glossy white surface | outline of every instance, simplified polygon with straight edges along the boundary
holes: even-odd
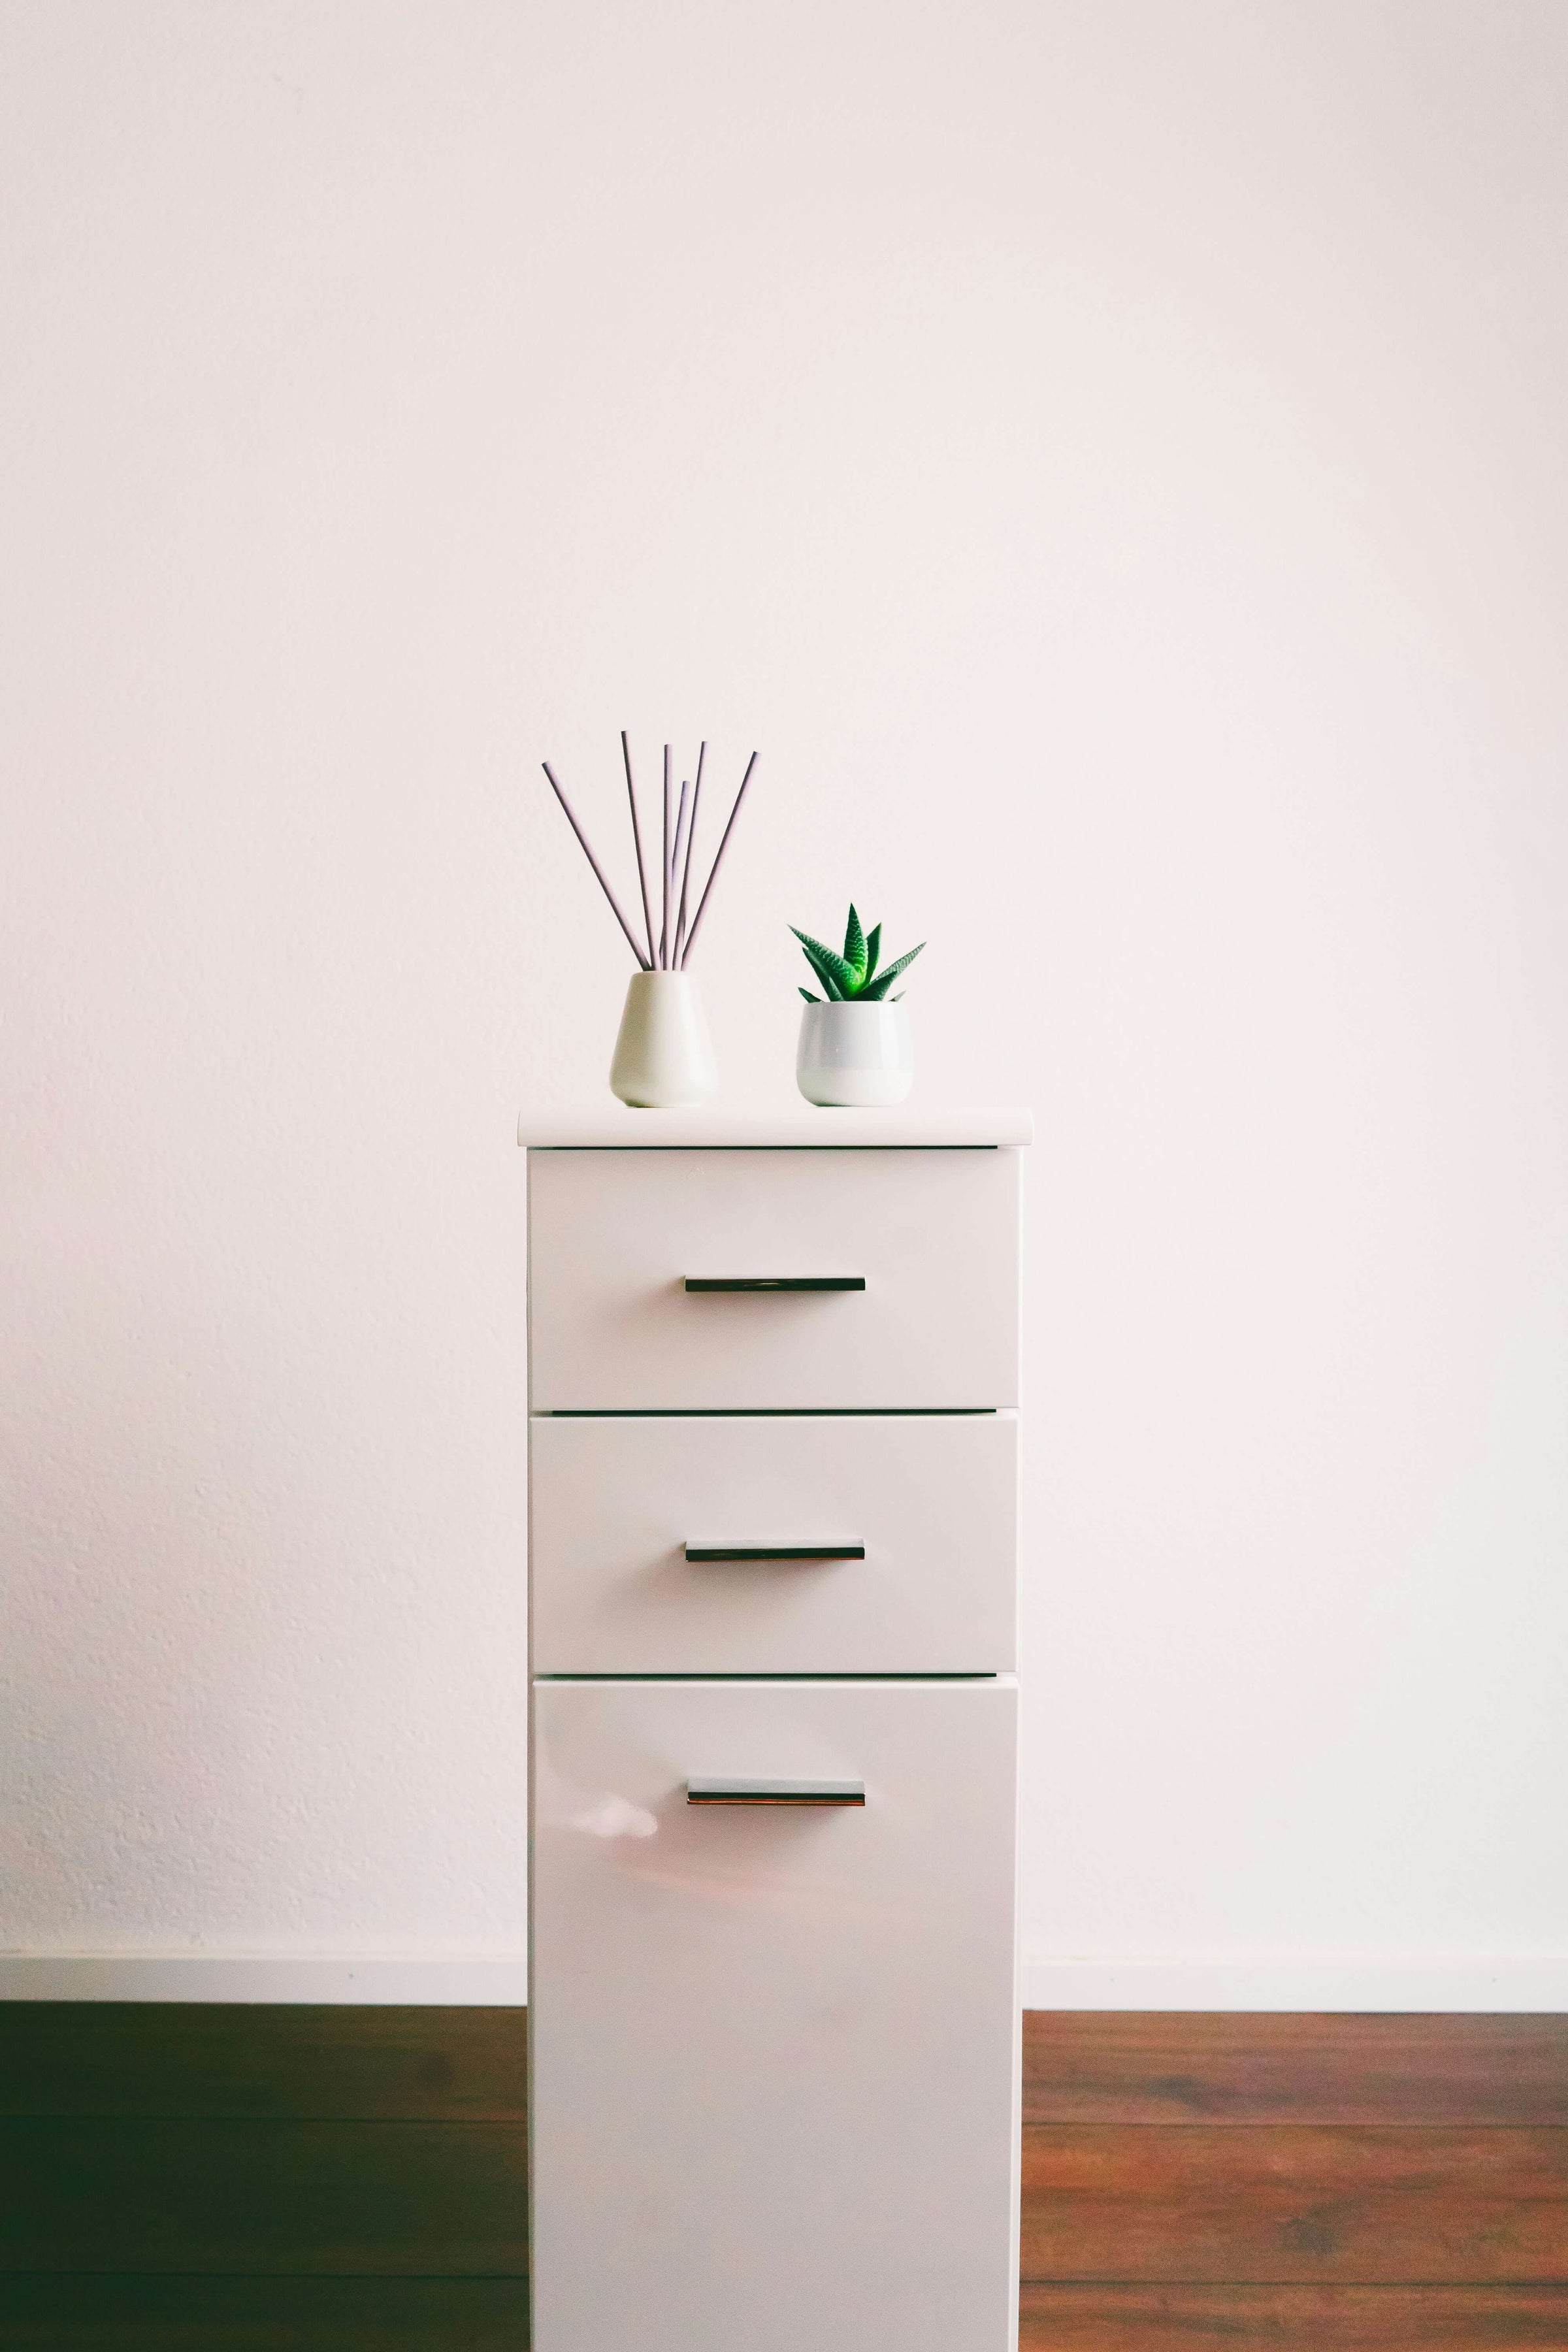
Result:
[[[797,1086],[804,1097],[816,1106],[885,1107],[900,1104],[910,1095],[913,1081],[913,1046],[909,1016],[901,1003],[816,1003],[803,1006],[796,1065]]]
[[[719,1076],[697,980],[683,971],[657,970],[635,972],[630,978],[608,1078],[612,1090],[626,1105],[643,1108],[700,1105],[715,1092]]]
[[[1018,1147],[1033,1142],[1033,1113],[1018,1108],[944,1108],[915,1106],[883,1109],[808,1108],[797,1099],[768,1111],[726,1109],[721,1106],[695,1109],[637,1111],[604,1102],[575,1111],[522,1112],[518,1124],[518,1143],[536,1149],[919,1147]]]
[[[1017,1404],[1017,1154],[1010,1150],[854,1150],[829,1154],[759,1150],[628,1154],[547,1150],[530,1155],[531,1404],[535,1411],[1005,1408]],[[864,1276],[864,1292],[699,1296],[684,1291],[684,1277]]]
[[[1016,2337],[1017,2010],[1014,1949],[1016,1685],[1008,1682],[541,1683],[534,1685],[531,2138],[534,2352],[1011,2352]],[[683,1791],[690,1776],[864,1780],[864,1809],[689,1808]]]
[[[1016,1665],[1016,1417],[986,1415],[538,1417],[530,1425],[531,1657],[535,1673],[931,1673],[1008,1671]],[[688,1563],[683,1545],[829,1544],[846,1538],[865,1544],[863,1561]]]

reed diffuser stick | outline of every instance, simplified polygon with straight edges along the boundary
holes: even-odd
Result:
[[[678,809],[674,800],[670,746],[665,745],[660,890],[661,920],[656,941],[647,873],[627,734],[622,730],[621,740],[647,945],[640,944],[549,761],[541,764],[641,971],[683,970],[709,901],[741,807],[757,763],[758,753],[751,755],[689,925],[687,921],[707,745],[701,742],[693,783],[681,782]]]
[[[649,902],[637,802],[634,789],[627,736],[623,729],[621,739],[640,890],[647,944],[647,960],[644,969],[652,969],[653,940]]]
[[[689,782],[683,781],[680,785],[672,843],[670,871],[671,906],[671,930],[669,947],[670,968],[674,970],[678,961],[679,934],[679,888],[684,854],[686,828],[689,815]]]
[[[651,961],[645,960],[617,900],[548,761],[543,761],[543,770],[580,844],[640,967],[645,970],[651,968]]]
[[[692,794],[690,817],[681,870],[676,939],[676,967],[679,968],[683,959],[687,925],[688,894],[706,747],[704,740],[700,744]]]
[[[669,878],[671,803],[671,750],[668,742],[664,747],[663,799],[663,908],[659,942],[658,962],[661,969],[668,969],[670,898]]]
[[[682,961],[682,967],[689,957],[712,891],[727,845],[757,762],[758,754],[754,751],[751,756],[694,917]]]

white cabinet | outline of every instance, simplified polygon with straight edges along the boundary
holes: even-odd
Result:
[[[531,1150],[531,2226],[534,2352],[1012,2352],[1017,2326],[1018,2010],[1015,1957],[1017,1115],[947,1130],[821,1112],[726,1135],[710,1115],[684,1149],[677,1114],[632,1114],[574,1132],[557,1121]]]

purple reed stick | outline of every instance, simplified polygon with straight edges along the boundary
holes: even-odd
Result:
[[[684,962],[689,957],[712,890],[728,842],[757,761],[758,754],[752,751],[722,835],[687,940]]]
[[[692,795],[689,824],[687,837],[685,859],[682,865],[676,937],[676,968],[679,969],[683,960],[687,921],[688,891],[706,747],[705,740],[700,745]]]
[[[670,869],[671,882],[671,929],[669,945],[669,966],[677,969],[679,942],[679,883],[681,870],[690,785],[684,780],[680,786],[672,845]]]
[[[652,968],[645,960],[616,898],[548,761],[543,761],[543,770],[631,948],[641,970]]]
[[[653,939],[650,910],[637,809],[633,782],[626,730],[620,730],[637,867],[639,884],[647,942],[647,960],[644,969],[651,969],[653,958]]]
[[[664,746],[662,875],[663,884],[663,908],[659,945],[659,967],[668,970],[668,938],[670,906],[670,839],[671,795],[670,745]]]

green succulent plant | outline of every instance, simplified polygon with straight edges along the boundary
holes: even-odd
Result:
[[[866,936],[854,905],[850,906],[842,956],[794,927],[790,926],[830,1002],[897,1002],[897,997],[887,999],[889,987],[923,949],[924,941],[879,971],[880,924]],[[824,1001],[802,986],[798,992],[811,1003]]]

